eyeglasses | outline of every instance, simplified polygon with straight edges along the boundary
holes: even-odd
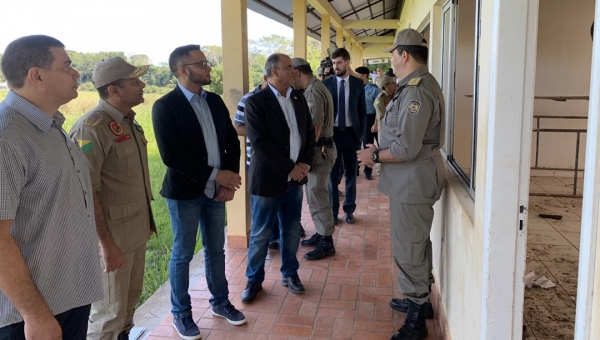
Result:
[[[181,66],[199,66],[202,68],[213,67],[213,65],[209,62],[205,60],[203,61],[196,62],[192,63],[184,64]]]

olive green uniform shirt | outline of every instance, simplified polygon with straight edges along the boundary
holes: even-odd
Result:
[[[445,182],[443,160],[440,153],[440,149],[444,144],[445,124],[445,107],[443,95],[437,80],[428,71],[427,66],[423,66],[403,79],[399,84],[399,88],[394,97],[387,106],[381,133],[381,149],[388,149],[393,156],[402,162],[396,163],[381,163],[379,189],[392,199],[405,203],[416,204],[432,204],[438,200]]]
[[[313,125],[322,125],[321,132],[319,138],[332,138],[334,125],[334,106],[332,97],[326,86],[314,76],[307,83],[304,91],[304,95],[307,101],[313,121]],[[321,147],[318,146],[314,156],[313,163],[311,171],[318,172],[324,171],[329,173],[337,156],[337,152],[335,146],[331,148],[325,148],[325,152],[327,153],[328,159],[324,159],[321,152]],[[325,168],[324,164],[328,165]]]
[[[71,137],[75,138],[87,159],[93,190],[98,196],[102,206],[107,225],[118,247],[124,252],[133,250],[145,244],[149,239],[152,232],[156,232],[156,226],[152,215],[150,203],[153,198],[151,190],[148,166],[147,143],[143,129],[134,119],[135,115],[133,110],[126,116],[101,98],[99,104],[79,119],[73,126],[70,133]]]

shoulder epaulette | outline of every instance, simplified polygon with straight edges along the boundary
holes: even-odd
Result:
[[[423,78],[419,77],[418,78],[414,78],[410,79],[408,83],[407,82],[407,86],[418,86]]]
[[[93,113],[86,119],[85,118],[84,125],[93,127],[97,125],[102,121],[103,117],[102,113],[101,111],[97,111]]]

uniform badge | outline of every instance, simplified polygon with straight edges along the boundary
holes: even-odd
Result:
[[[409,103],[408,110],[409,114],[415,115],[413,114],[418,114],[420,107],[421,103],[419,101],[413,100]]]
[[[310,109],[312,110],[315,104],[314,101],[310,100],[308,101],[307,102],[307,103]]]
[[[144,134],[144,131],[141,125],[138,124],[137,121],[134,120],[133,122],[134,126],[140,133]]]
[[[407,86],[418,86],[420,83],[422,79],[422,78],[418,77],[420,78],[411,78],[407,84]]]
[[[77,143],[82,152],[89,153],[91,153],[93,148],[93,141],[89,140],[77,140]]]
[[[101,121],[103,117],[101,112],[100,111],[96,111],[91,115],[84,121],[84,125],[91,126],[96,126]]]
[[[124,131],[122,126],[115,121],[111,121],[109,124],[109,129],[110,127],[111,132],[117,136],[121,136],[122,135]]]

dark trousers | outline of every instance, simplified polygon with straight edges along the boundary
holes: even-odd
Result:
[[[366,145],[369,144],[373,144],[376,139],[379,144],[379,142],[377,137],[378,133],[377,132],[373,133],[371,132],[371,128],[375,123],[376,118],[376,114],[367,114],[367,128],[366,137],[364,141],[363,142],[363,146],[366,150]],[[371,175],[372,173],[372,168],[366,166],[365,165],[364,170],[365,175]]]
[[[345,185],[345,199],[342,210],[346,213],[354,213],[356,206],[356,171],[358,164],[356,151],[360,149],[361,143],[352,127],[341,130],[334,127],[334,140],[337,150],[337,158],[330,174],[329,193],[334,217],[338,215],[340,206],[339,197],[337,191],[338,178],[340,177],[340,172],[344,172],[346,178]],[[342,168],[342,161],[344,166]]]
[[[88,326],[88,319],[90,312],[90,305],[75,308],[55,316],[62,330],[63,340],[85,340],[86,338]],[[0,328],[0,340],[25,340],[24,327],[24,322],[20,322]]]

